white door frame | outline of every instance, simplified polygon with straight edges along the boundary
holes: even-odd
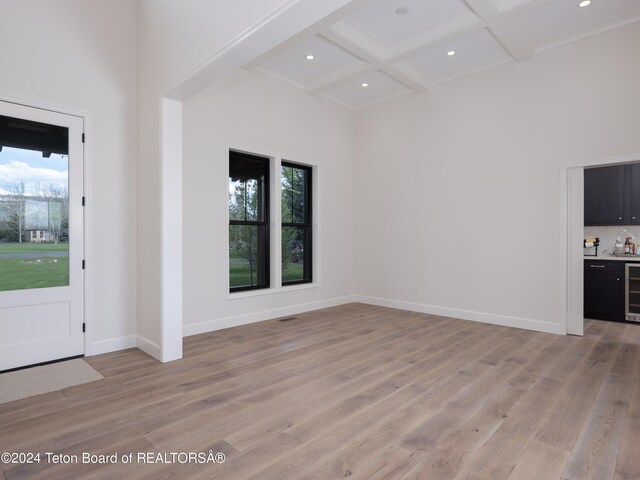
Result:
[[[85,136],[83,166],[83,176],[85,205],[83,213],[84,231],[84,257],[85,261],[84,280],[84,320],[85,326],[84,349],[84,356],[91,356],[93,352],[93,287],[92,276],[93,272],[92,228],[92,203],[91,198],[92,185],[91,168],[92,164],[91,159],[91,116],[89,112],[25,98],[0,94],[0,101],[77,117],[82,118]]]
[[[573,164],[565,164],[561,166],[561,247],[561,285],[562,297],[561,334],[583,335],[584,320],[583,311],[583,263],[584,259],[582,243],[584,235],[584,168],[636,162],[640,161],[640,153],[632,155],[584,162]]]

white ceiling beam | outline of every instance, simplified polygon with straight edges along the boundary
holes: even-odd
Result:
[[[284,74],[276,70],[271,68],[266,65],[258,65],[254,70],[254,71],[263,73],[300,89],[304,89],[304,83],[298,79],[297,79],[292,76]]]
[[[321,20],[321,22],[327,25],[330,25],[339,21],[345,18],[355,11],[359,10],[364,7],[373,2],[373,0],[352,0],[350,3],[336,10],[326,17]]]
[[[476,15],[471,11],[467,9],[453,15],[429,28],[409,36],[396,41],[386,46],[384,50],[384,60],[389,63],[394,63],[412,57],[421,52],[440,45],[445,44],[486,27],[485,23]]]
[[[531,39],[529,35],[520,31],[504,17],[500,13],[492,0],[465,0],[469,7],[484,21],[491,32],[494,36],[502,45],[505,49],[516,61],[521,62],[530,59],[533,55],[534,45],[530,44]]]
[[[369,64],[362,61],[358,61],[338,68],[334,69],[319,77],[305,82],[304,89],[305,93],[313,95],[332,89],[349,81],[361,74],[375,69]]]
[[[335,27],[330,27],[320,22],[311,27],[315,32],[357,57],[370,64],[376,69],[381,71],[410,88],[418,92],[427,90],[428,86],[423,83],[418,79],[396,69],[391,65],[384,61],[382,57],[371,49],[370,47],[360,42],[346,31]]]
[[[246,70],[254,70],[259,66],[272,60],[281,54],[287,51],[292,47],[305,40],[315,35],[313,31],[305,29],[282,42],[270,50],[255,58],[241,67]]]
[[[383,59],[385,51],[385,46],[382,42],[348,18],[342,20],[330,25],[330,28],[339,33],[346,38],[352,43],[363,48],[376,57]],[[329,25],[323,22],[324,25]]]
[[[554,0],[502,0],[500,3],[499,10],[501,14],[508,18],[524,14],[534,9],[549,3]]]
[[[350,0],[289,0],[274,11],[238,35],[232,40],[214,53],[201,64],[182,77],[171,87],[164,91],[162,95],[170,99],[183,101],[205,89],[225,76],[250,62],[255,57],[261,55],[292,36],[348,4]]]
[[[640,21],[640,10],[624,14],[593,24],[588,25],[583,27],[545,40],[539,44],[537,51],[542,51],[550,48],[554,48],[567,43],[577,41],[581,39],[627,25],[636,22]]]
[[[421,83],[425,85],[430,89],[435,85],[434,81],[431,77],[415,68],[414,66],[404,61],[399,61],[393,65],[394,69],[410,77],[415,79]]]

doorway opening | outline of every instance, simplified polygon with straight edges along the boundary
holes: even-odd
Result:
[[[562,181],[563,229],[562,227],[563,285],[564,313],[562,319],[562,333],[580,335],[584,334],[585,304],[585,271],[586,266],[592,267],[589,260],[597,260],[592,268],[602,270],[604,275],[612,278],[597,277],[597,281],[609,280],[620,283],[616,291],[615,286],[610,287],[623,296],[615,300],[622,309],[624,297],[625,274],[614,274],[614,272],[604,272],[609,264],[602,264],[602,260],[614,260],[606,256],[613,253],[613,243],[607,238],[600,239],[591,225],[594,221],[588,221],[589,226],[585,227],[585,208],[589,209],[586,215],[591,218],[594,202],[602,202],[602,200],[589,198],[590,205],[585,206],[585,170],[590,170],[587,174],[587,183],[593,182],[589,176],[592,172],[591,168],[619,166],[623,169],[625,165],[640,162],[640,155],[574,165],[564,166],[561,171]],[[591,244],[594,237],[600,240],[597,258],[585,256],[585,252],[594,253],[595,249],[586,250],[585,245]],[[623,206],[621,202],[619,217],[614,220],[618,222],[618,227],[622,232],[625,228],[626,214],[622,213]],[[629,258],[621,258],[622,264]],[[610,222],[604,220],[600,223]],[[598,227],[603,230],[604,226]],[[629,186],[627,183],[627,194]]]

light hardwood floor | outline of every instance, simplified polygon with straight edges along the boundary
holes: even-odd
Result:
[[[584,338],[552,335],[358,304],[353,304],[302,314],[289,321],[274,320],[185,338],[183,360],[162,365],[136,349],[86,359],[106,379],[0,406],[0,452],[50,452],[81,456],[83,452],[99,455],[134,453],[134,464],[62,464],[0,465],[0,479],[160,479],[164,478],[197,479],[459,479],[515,480],[640,479],[640,325],[587,321]],[[189,464],[136,463],[136,453],[209,452],[225,453],[225,463]]]

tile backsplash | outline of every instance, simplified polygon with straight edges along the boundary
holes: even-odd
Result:
[[[618,236],[624,242],[626,236],[633,236],[633,240],[636,244],[640,243],[640,225],[633,225],[629,226],[597,226],[584,227],[584,237],[600,237],[600,245],[598,249],[598,253],[599,255],[611,253],[613,252],[615,242]],[[591,253],[592,249],[586,249]]]

